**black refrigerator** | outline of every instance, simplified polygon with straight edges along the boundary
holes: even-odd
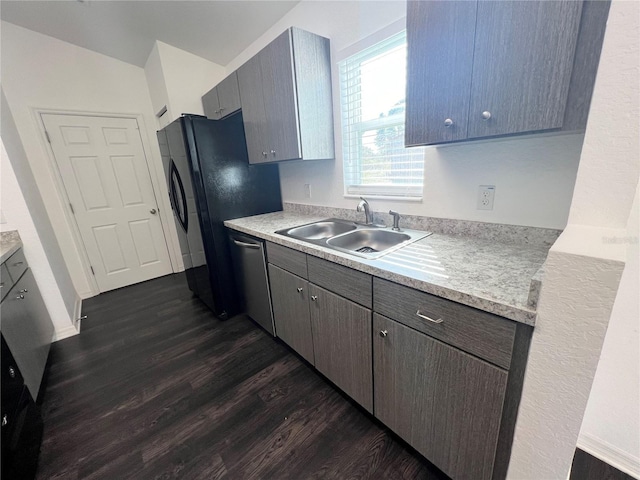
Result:
[[[225,220],[282,210],[278,164],[258,165],[249,165],[241,111],[221,120],[213,120],[197,115],[184,115],[158,132],[158,138],[185,271],[189,288],[220,318],[225,319],[239,312],[240,302],[234,278],[228,236],[223,224]]]

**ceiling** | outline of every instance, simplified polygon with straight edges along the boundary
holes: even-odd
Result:
[[[296,5],[300,0],[273,1],[269,0],[253,1],[242,0],[228,1],[211,0],[191,1],[137,0],[121,1],[111,0],[19,1],[1,0],[0,15],[3,20],[118,59],[143,68],[156,39],[221,65],[226,65]]]

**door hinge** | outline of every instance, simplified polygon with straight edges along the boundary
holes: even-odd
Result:
[[[91,271],[94,276],[95,276],[95,272],[92,266],[90,266]]]
[[[75,212],[72,204],[70,202],[69,204],[72,214],[75,214]]]
[[[45,135],[48,142],[49,143],[51,144],[51,141],[48,131],[45,130]]]

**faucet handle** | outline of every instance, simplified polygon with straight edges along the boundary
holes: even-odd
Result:
[[[389,214],[393,216],[393,225],[392,230],[396,231],[400,231],[399,222],[399,221],[401,217],[399,213],[395,211],[391,210],[389,210]]]

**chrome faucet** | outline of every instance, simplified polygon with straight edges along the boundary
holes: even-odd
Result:
[[[372,215],[370,209],[369,202],[368,204],[367,200],[362,197],[360,197],[361,200],[357,206],[356,209],[357,212],[360,212],[364,211],[365,215],[365,224],[368,225],[372,225],[373,223]]]
[[[393,218],[393,225],[392,230],[397,231],[401,231],[400,227],[399,226],[399,221],[401,217],[399,213],[392,210],[390,210],[389,213]]]

